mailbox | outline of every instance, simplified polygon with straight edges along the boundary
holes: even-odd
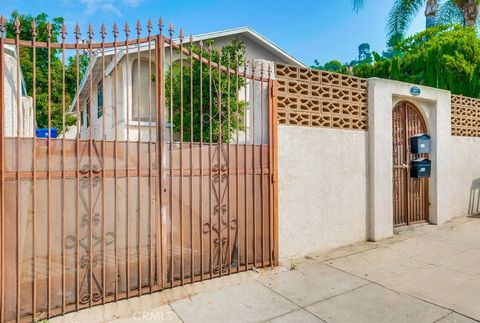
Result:
[[[419,134],[410,138],[411,153],[416,154],[422,154],[426,153],[427,154],[431,152],[431,137],[427,134]]]
[[[410,174],[412,178],[429,178],[431,175],[431,161],[428,159],[424,158],[421,158],[413,160],[411,162]]]

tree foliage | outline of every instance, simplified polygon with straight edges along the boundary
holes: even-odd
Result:
[[[472,97],[480,97],[480,41],[474,28],[465,28],[459,25],[444,25],[432,28],[408,38],[402,41],[393,47],[394,56],[390,57],[374,53],[374,62],[370,64],[363,64],[353,67],[350,72],[345,66],[338,71],[366,78],[377,77],[424,85],[448,90],[455,94],[459,94]]]
[[[426,6],[425,14],[434,18],[432,21],[433,25],[442,24],[458,23],[467,26],[473,26],[480,23],[478,17],[480,6],[480,0],[394,0],[387,18],[387,32],[388,38],[397,37],[400,35],[405,35],[413,20],[422,9]],[[353,9],[357,12],[364,7],[366,0],[352,0]],[[427,16],[427,27],[432,27],[429,21]]]
[[[66,130],[76,122],[76,117],[70,114],[65,114],[65,129],[63,129],[63,105],[65,102],[65,110],[67,111],[76,93],[77,66],[76,57],[71,57],[65,56],[65,65],[62,59],[61,50],[57,49],[50,49],[50,54],[49,56],[46,48],[36,48],[35,59],[36,57],[36,66],[35,70],[36,78],[35,82],[36,106],[36,123],[38,128],[44,128],[48,127],[48,107],[49,103],[48,90],[49,83],[48,79],[49,57],[50,57],[50,101],[51,111],[50,116],[52,128],[58,128],[60,132]],[[41,42],[46,42],[48,38],[47,30],[48,18],[47,14],[43,13],[36,16],[28,14],[24,14],[14,11],[11,16],[6,25],[6,36],[10,38],[16,38],[15,20],[18,18],[21,25],[19,39],[28,41],[33,39],[32,28],[33,21],[35,21],[36,27],[36,41]],[[20,58],[20,64],[28,96],[33,97],[34,83],[33,70],[34,53],[32,47],[21,47],[19,56]],[[50,43],[58,43],[60,39],[60,34],[63,22],[63,18],[59,17],[53,19],[51,23],[51,34]],[[79,79],[81,80],[88,66],[88,58],[83,54],[79,56]],[[65,82],[63,78],[63,67],[65,70]],[[65,84],[65,98],[63,95],[63,87]]]
[[[175,134],[183,132],[183,140],[199,142],[201,138],[206,142],[219,142],[221,132],[222,143],[229,141],[237,131],[244,128],[243,121],[246,102],[238,99],[238,90],[246,85],[245,78],[239,77],[237,85],[235,75],[223,71],[219,76],[218,63],[225,67],[229,66],[233,73],[238,65],[241,70],[245,60],[245,44],[238,40],[234,40],[229,44],[224,46],[221,50],[213,49],[213,41],[206,42],[202,48],[196,46],[190,47],[194,53],[212,62],[212,64],[205,63],[184,54],[182,59],[174,62],[172,67],[167,71],[166,76],[167,83],[166,88],[167,107],[173,106],[173,120],[168,121],[173,124]],[[193,130],[191,122],[193,120]]]

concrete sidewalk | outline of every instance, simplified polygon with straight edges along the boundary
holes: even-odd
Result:
[[[473,322],[480,319],[480,218],[457,218],[444,226],[423,225],[400,232],[394,238],[376,243],[362,243],[342,248],[326,253],[313,254],[307,257],[285,262],[282,266],[257,273],[250,272],[220,279],[232,280],[218,288],[193,289],[189,297],[147,311],[143,305],[129,317],[118,311],[102,309],[102,320],[91,316],[87,321],[133,322],[137,321],[180,322],[348,322]],[[66,316],[57,320],[66,321],[83,319],[79,312],[70,317]]]

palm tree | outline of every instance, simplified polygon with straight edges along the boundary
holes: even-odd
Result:
[[[440,9],[440,15],[442,23],[448,23],[455,22],[460,23],[466,26],[473,26],[477,25],[478,21],[480,4],[480,0],[450,0],[443,3]]]
[[[422,7],[425,7],[426,28],[436,25],[436,17],[439,6],[437,0],[395,0],[388,17],[387,28],[389,38],[396,37],[405,34],[412,20],[417,14]],[[357,12],[364,7],[366,0],[352,0],[353,8]]]
[[[460,6],[461,5],[463,4],[463,8],[465,21],[466,26],[475,26],[477,23],[478,18],[479,14],[480,4],[480,0],[458,0],[455,2],[458,2]]]
[[[418,13],[421,8],[425,6],[426,28],[436,25],[438,22],[443,23],[460,22],[467,26],[476,26],[478,19],[480,4],[480,0],[446,0],[442,1],[438,0],[395,0],[388,17],[387,24],[387,30],[389,38],[396,37],[405,34],[412,20]],[[366,0],[352,0],[354,10],[358,12],[365,4]]]

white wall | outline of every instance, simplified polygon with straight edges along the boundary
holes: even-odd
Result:
[[[5,119],[4,121],[5,125],[5,136],[10,137],[17,137],[17,129],[18,127],[20,137],[32,137],[33,135],[34,124],[33,117],[33,102],[31,97],[22,96],[20,88],[20,109],[18,109],[18,86],[21,85],[21,71],[17,75],[17,61],[15,52],[7,49],[4,55],[4,64],[3,68],[4,82],[3,95]],[[17,121],[17,116],[21,117],[19,121]]]
[[[432,175],[429,182],[430,222],[436,224],[441,224],[449,220],[454,216],[450,209],[450,200],[452,195],[450,190],[451,184],[455,180],[452,176],[451,162],[452,158],[451,127],[451,97],[450,92],[429,87],[419,86],[420,92],[419,96],[413,96],[410,92],[412,84],[375,78],[369,80],[369,98],[368,102],[369,116],[369,166],[370,182],[369,189],[370,239],[375,241],[393,236],[393,201],[392,194],[393,186],[392,179],[393,175],[392,164],[392,111],[397,103],[404,100],[412,103],[420,110],[427,124],[428,132],[432,138],[432,151],[430,155],[432,162]]]
[[[302,256],[315,251],[332,248],[367,239],[367,187],[368,183],[367,170],[367,131],[356,131],[279,125],[278,130],[278,147],[279,203],[279,250],[280,258]]]
[[[451,169],[449,191],[449,210],[453,217],[476,214],[480,214],[480,138],[464,137],[452,136],[451,154],[452,158],[451,163]]]

